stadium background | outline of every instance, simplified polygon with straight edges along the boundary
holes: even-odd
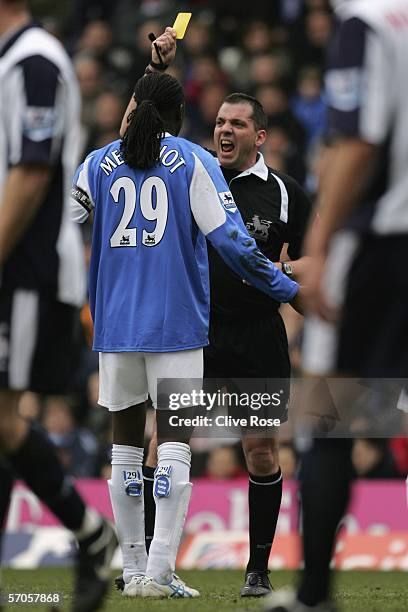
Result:
[[[193,18],[170,72],[182,81],[187,96],[187,118],[182,135],[211,148],[214,117],[224,97],[233,90],[254,94],[262,103],[269,118],[268,139],[262,151],[268,164],[295,177],[314,198],[321,165],[321,154],[324,149],[325,101],[322,82],[325,50],[332,27],[332,17],[327,0],[255,0],[243,5],[232,0],[178,2],[174,0],[61,0],[57,3],[47,0],[32,0],[33,14],[66,45],[73,59],[82,92],[82,155],[117,138],[118,128],[135,80],[142,75],[150,54],[149,32],[160,33],[165,25],[172,24],[178,10],[192,10]],[[337,553],[337,564],[344,568],[408,569],[408,539],[404,477],[408,470],[408,443],[406,437],[390,440],[356,440],[352,457],[357,477],[355,501],[346,519]],[[195,485],[180,562],[185,568],[244,567],[247,557],[247,484],[239,442],[232,437],[225,439],[194,439],[192,473]],[[82,311],[83,338],[69,396],[62,398],[42,398],[26,393],[20,406],[23,414],[42,423],[57,447],[69,475],[81,479],[80,487],[89,502],[110,515],[106,482],[110,469],[110,430],[108,413],[97,405],[97,359],[89,347],[92,330],[87,308]],[[15,489],[9,514],[4,563],[18,568],[67,563],[71,541],[28,490],[19,484]],[[282,509],[271,559],[271,568],[295,568],[298,564],[296,471],[298,460],[289,430],[282,439],[280,461],[285,480]],[[302,319],[287,309],[285,315],[295,373],[299,365]],[[89,243],[89,227],[84,230],[84,240]]]

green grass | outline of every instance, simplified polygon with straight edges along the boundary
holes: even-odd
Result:
[[[260,603],[257,599],[243,600],[237,596],[242,582],[242,571],[223,571],[195,571],[181,572],[182,576],[190,586],[200,589],[202,597],[196,600],[178,600],[172,601],[123,599],[113,586],[107,598],[104,610],[108,612],[137,611],[161,611],[172,609],[176,611],[219,612],[231,611],[242,612],[259,609]],[[354,572],[338,572],[336,582],[336,601],[341,612],[408,612],[408,574],[403,572]],[[12,592],[60,592],[64,597],[63,610],[69,610],[72,575],[66,568],[27,570],[5,570],[2,575],[3,593]],[[270,577],[275,588],[294,583],[295,576],[293,572],[273,571]],[[10,605],[4,609],[11,612],[15,610],[50,611],[51,607]]]

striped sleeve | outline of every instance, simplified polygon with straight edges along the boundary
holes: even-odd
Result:
[[[385,47],[385,43],[380,34],[359,18],[355,17],[346,20],[340,25],[329,54],[329,63],[325,80],[329,111],[329,132],[331,136],[357,137],[373,144],[382,144],[388,132],[391,113],[391,92],[393,88],[390,82],[392,71],[389,67],[390,58]]]
[[[62,136],[63,126],[62,119],[64,102],[61,87],[60,70],[54,63],[42,56],[36,55],[24,59],[13,67],[7,76],[7,99],[12,101],[7,110],[9,116],[6,127],[8,131],[8,139],[9,145],[9,165],[28,164],[37,164],[54,165],[58,161],[62,146]]]

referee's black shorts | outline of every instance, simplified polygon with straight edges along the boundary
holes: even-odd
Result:
[[[79,309],[44,296],[33,290],[23,289],[6,290],[0,288],[0,389],[27,390],[44,394],[62,394],[70,390],[69,386],[72,380],[73,370],[78,353],[80,332]]]
[[[346,291],[342,319],[339,331],[338,359],[337,368],[341,373],[373,378],[408,378],[408,275],[407,271],[408,253],[408,236],[367,237],[363,239],[350,271]]]
[[[204,375],[206,388],[226,388],[228,392],[245,393],[279,393],[281,398],[279,406],[272,406],[256,411],[259,416],[279,418],[282,423],[287,420],[287,408],[290,390],[290,375],[291,371],[286,332],[283,321],[279,313],[272,313],[243,320],[220,318],[211,320],[208,346],[204,350]],[[248,416],[248,408],[232,406],[229,413],[235,416]]]

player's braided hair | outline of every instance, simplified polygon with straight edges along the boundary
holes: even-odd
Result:
[[[180,83],[170,75],[158,73],[152,73],[141,78],[137,81],[134,91],[134,97],[137,104],[136,108],[129,116],[129,124],[121,143],[121,153],[126,164],[131,168],[148,169],[159,163],[160,142],[166,130],[178,133],[181,120],[181,108],[184,104],[184,95]]]

